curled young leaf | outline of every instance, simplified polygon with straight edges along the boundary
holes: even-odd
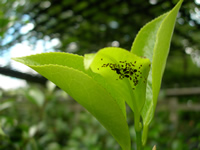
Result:
[[[90,67],[92,71],[101,75],[104,77],[108,84],[111,88],[107,90],[111,93],[111,94],[117,101],[119,105],[123,106],[124,101],[126,101],[133,111],[139,115],[145,101],[146,97],[145,95],[146,91],[146,87],[147,79],[150,67],[150,63],[149,59],[141,57],[139,57],[128,51],[121,48],[111,47],[106,48],[102,49],[95,54],[89,54],[85,55],[84,63],[87,68]]]

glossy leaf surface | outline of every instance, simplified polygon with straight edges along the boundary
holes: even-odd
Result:
[[[103,81],[104,81],[102,77],[90,71],[86,71],[83,65],[83,57],[76,55],[64,53],[46,53],[24,57],[19,58],[15,58],[16,61],[23,63],[36,71],[57,85],[71,96],[84,107],[101,122],[101,123],[113,136],[121,146],[125,150],[130,150],[130,138],[128,126],[124,114],[115,99],[111,95],[103,86],[106,86]],[[98,83],[101,82],[101,84]]]
[[[139,56],[144,56],[150,59],[152,63],[152,67],[148,78],[147,87],[147,98],[146,102],[142,111],[142,116],[145,130],[147,130],[148,126],[151,121],[153,117],[161,84],[161,82],[162,78],[165,67],[166,62],[169,51],[171,38],[173,33],[175,23],[178,12],[183,1],[184,0],[180,0],[178,4],[169,12],[155,19],[143,27],[138,34],[132,46],[131,51],[133,53]]]

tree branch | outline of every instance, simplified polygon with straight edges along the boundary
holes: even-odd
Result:
[[[44,85],[46,83],[47,79],[41,76],[37,75],[33,75],[26,73],[24,73],[14,70],[11,69],[6,67],[0,67],[0,74],[8,76],[17,78],[25,80],[29,82],[32,82],[42,84]]]

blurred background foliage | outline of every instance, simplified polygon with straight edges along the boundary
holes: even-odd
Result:
[[[63,91],[55,87],[55,85],[47,81],[48,85],[44,87],[40,85],[36,84],[29,85],[29,87],[21,89],[6,91],[1,91],[0,118],[0,122],[5,135],[1,135],[0,140],[0,149],[5,150],[15,149],[18,150],[105,150],[120,150],[121,148],[111,135],[105,130],[103,126],[82,107]],[[174,150],[198,150],[199,146],[200,136],[199,137],[200,130],[199,113],[192,111],[182,111],[177,109],[176,115],[167,109],[170,106],[162,105],[159,103],[155,118],[150,127],[148,141],[145,150],[151,150],[156,143],[158,149],[163,150],[169,149]],[[128,109],[128,121],[130,129],[131,138],[133,139],[132,147],[135,149],[135,137],[133,115],[130,109]],[[195,96],[190,97],[190,102],[197,103],[200,98]],[[188,99],[184,97],[178,99],[183,103],[187,103]],[[176,116],[180,116],[178,118],[172,119]],[[165,109],[158,109],[164,106]]]
[[[3,57],[9,53],[12,47],[19,43],[26,43],[34,50],[38,50],[37,43],[42,41],[43,47],[43,51],[60,51],[81,54],[95,52],[103,47],[112,46],[121,47],[129,50],[134,39],[137,33],[141,27],[154,18],[168,11],[176,4],[178,0],[111,0],[107,1],[93,0],[84,1],[72,0],[0,0],[0,56]],[[5,64],[0,64],[0,74],[23,79],[29,83],[27,87],[19,89],[7,90],[0,89],[0,123],[4,132],[1,131],[0,149],[6,150],[12,149],[41,150],[45,149],[52,150],[82,150],[86,149],[93,150],[111,149],[116,150],[121,148],[116,142],[97,121],[67,95],[55,87],[50,86],[45,78],[28,73],[21,72],[11,66],[10,61]],[[200,149],[200,124],[199,120],[200,116],[199,111],[200,90],[199,88],[200,82],[200,0],[185,0],[178,15],[168,60],[162,84],[162,92],[154,120],[149,131],[149,138],[146,149],[150,149],[157,143],[158,149],[189,150]],[[190,94],[179,93],[169,94],[168,88],[172,89],[176,88],[187,88]],[[133,126],[133,115],[129,113],[129,124]],[[131,126],[131,136],[134,137],[133,127]],[[25,53],[23,49],[18,49],[19,53]],[[196,93],[192,92],[191,87],[195,87]],[[53,46],[49,47],[50,42]]]

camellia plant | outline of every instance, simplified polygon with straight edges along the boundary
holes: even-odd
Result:
[[[136,139],[137,149],[140,150],[144,149],[147,137],[149,125],[153,118],[159,92],[167,58],[169,51],[170,43],[176,19],[176,17],[183,0],[180,0],[176,6],[170,11],[160,16],[144,26],[139,32],[132,46],[130,51],[121,48],[113,47],[104,48],[95,53],[82,56],[66,53],[57,52],[45,53],[18,58],[13,59],[28,66],[36,71],[54,83],[66,92],[84,107],[107,129],[120,145],[123,150],[131,150],[131,142],[128,125],[126,119],[126,102],[134,114],[134,124],[136,135]]]

